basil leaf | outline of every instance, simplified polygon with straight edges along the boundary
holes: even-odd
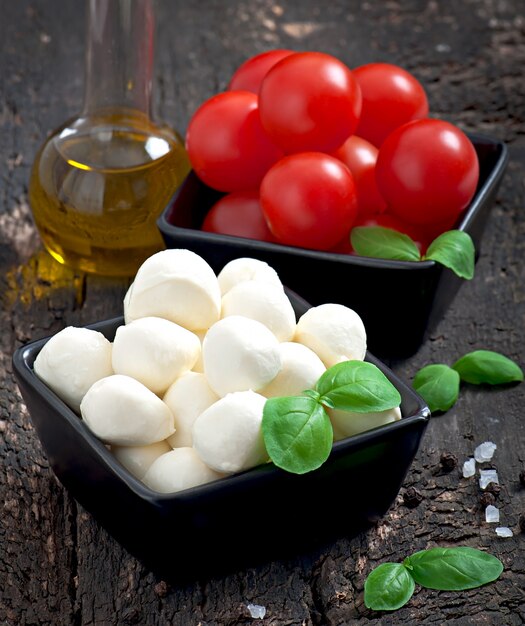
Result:
[[[262,429],[264,440],[268,454],[275,465],[287,471],[298,474],[302,474],[317,469],[329,456],[333,441],[333,433],[330,420],[323,407],[314,398],[307,396],[272,398],[266,401],[263,412]]]
[[[392,611],[400,608],[406,604],[412,596],[415,588],[415,584],[413,579],[408,571],[402,564],[396,563],[383,563],[377,567],[370,573],[365,581],[364,590],[364,600],[367,608],[375,610],[388,610]]]
[[[412,383],[413,388],[420,394],[425,401],[432,412],[437,411],[446,411],[452,407],[458,399],[460,383],[460,377],[457,371],[444,364],[433,364],[424,367],[417,372]]]
[[[384,411],[399,406],[401,402],[400,394],[394,386],[376,366],[370,363],[356,360],[343,362],[331,367],[320,376],[316,388],[321,395],[320,402],[332,408],[348,411],[363,413]]]
[[[302,392],[301,395],[310,397],[317,402],[319,402],[320,394],[316,391],[311,389],[307,389]]]
[[[456,547],[454,548],[435,548],[418,552],[407,559],[412,576],[417,583],[430,589],[453,591],[474,588],[496,580],[504,569],[501,561],[492,555],[470,547]]]
[[[524,374],[520,367],[508,358],[496,352],[485,350],[479,350],[467,354],[454,363],[453,367],[459,374],[463,381],[475,384],[480,384],[485,383],[493,385],[524,381]]]
[[[444,233],[439,236],[430,244],[424,257],[424,260],[432,260],[440,263],[450,269],[460,277],[468,280],[472,279],[474,275],[475,253],[474,245],[470,235],[462,231],[456,230],[452,230]]]
[[[353,248],[359,255],[392,260],[420,261],[420,252],[413,240],[408,236],[393,229],[377,226],[372,226],[368,227],[356,227],[351,230],[351,244]]]

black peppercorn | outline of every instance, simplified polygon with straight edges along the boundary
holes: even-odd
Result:
[[[495,495],[489,492],[485,492],[481,495],[480,500],[480,502],[483,508],[487,507],[489,505],[494,505],[496,501]]]
[[[452,454],[447,452],[443,452],[440,457],[440,461],[443,471],[449,472],[456,468],[458,463],[458,460],[456,456]]]
[[[154,588],[155,593],[158,597],[162,598],[166,596],[167,595],[169,590],[168,587],[167,583],[163,580],[162,580],[156,584]]]
[[[423,495],[413,487],[409,487],[403,494],[404,505],[410,508],[415,508],[420,504],[423,499]]]
[[[485,491],[492,494],[496,497],[498,497],[501,491],[501,486],[496,483],[492,482],[487,485]]]

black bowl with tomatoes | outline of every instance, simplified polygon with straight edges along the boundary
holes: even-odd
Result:
[[[282,244],[202,231],[203,221],[212,207],[224,194],[204,185],[192,171],[157,221],[167,247],[188,248],[205,258],[216,272],[232,259],[240,257],[253,257],[267,262],[276,269],[284,284],[300,293],[314,305],[329,301],[345,304],[358,312],[366,325],[370,350],[384,357],[404,357],[413,354],[421,344],[425,336],[442,317],[463,281],[449,270],[433,261],[414,262],[386,260],[340,253],[311,250]],[[493,203],[508,160],[508,148],[500,141],[486,136],[471,134],[470,138],[478,156],[480,172],[478,185],[474,197],[454,227],[468,233],[474,241],[477,259],[480,253],[482,236],[490,209]]]

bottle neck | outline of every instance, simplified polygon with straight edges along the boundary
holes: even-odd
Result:
[[[85,92],[83,114],[88,117],[105,111],[125,108],[140,112],[149,118],[151,111],[151,103],[154,44],[154,23],[153,0],[89,0],[88,6]]]

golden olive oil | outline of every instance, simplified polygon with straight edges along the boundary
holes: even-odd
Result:
[[[144,115],[113,112],[93,118],[78,118],[59,129],[43,146],[35,160],[30,181],[29,197],[35,221],[45,246],[55,259],[76,269],[106,275],[132,276],[146,258],[164,247],[155,221],[190,169],[189,162],[182,142],[171,129],[154,125]]]

